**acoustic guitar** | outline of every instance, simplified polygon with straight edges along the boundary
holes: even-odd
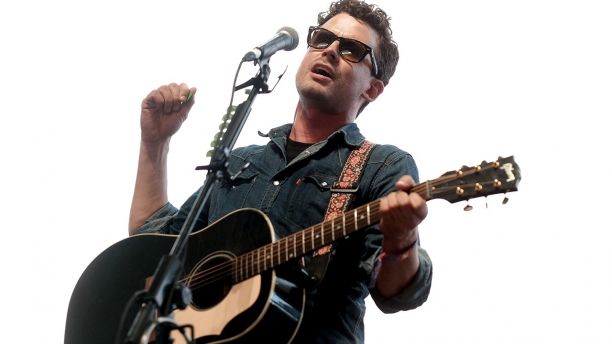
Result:
[[[270,220],[261,211],[254,209],[240,209],[229,214],[207,227],[192,233],[189,241],[182,282],[192,291],[192,301],[185,309],[173,311],[174,320],[179,324],[192,324],[194,329],[194,342],[199,343],[256,343],[264,339],[269,343],[290,343],[299,328],[305,302],[305,292],[298,282],[279,276],[278,271],[281,266],[380,221],[380,200],[376,200],[336,217],[282,238],[276,238]],[[111,344],[124,335],[138,308],[132,297],[146,288],[161,257],[169,253],[177,236],[158,234],[142,234],[127,238],[111,246],[100,254],[85,270],[75,286],[68,309],[65,332],[65,344]],[[447,172],[438,178],[418,184],[410,191],[419,193],[425,200],[444,199],[452,203],[484,196],[515,191],[521,178],[519,167],[511,156],[475,166]],[[174,343],[186,343],[181,334],[173,335]]]

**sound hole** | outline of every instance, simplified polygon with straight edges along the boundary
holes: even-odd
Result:
[[[189,277],[188,282],[192,292],[192,305],[198,309],[207,309],[219,303],[228,293],[232,286],[232,276],[234,257],[226,254],[219,254],[203,260],[195,267]]]

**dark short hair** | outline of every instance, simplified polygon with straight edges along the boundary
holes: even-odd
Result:
[[[331,4],[329,10],[318,14],[318,25],[322,25],[337,14],[342,13],[346,13],[355,18],[365,22],[370,26],[378,33],[379,37],[378,47],[374,47],[374,53],[380,70],[378,76],[385,86],[388,84],[390,79],[394,73],[399,59],[399,51],[396,43],[392,38],[392,32],[389,21],[390,17],[381,9],[375,5],[368,4],[360,0],[339,0]]]

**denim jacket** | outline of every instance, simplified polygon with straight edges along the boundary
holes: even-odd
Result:
[[[345,162],[352,149],[358,147],[364,140],[356,124],[352,123],[341,128],[326,139],[307,148],[292,161],[287,162],[285,150],[287,138],[291,129],[291,124],[272,129],[266,136],[270,138],[269,144],[262,146],[249,146],[233,150],[229,160],[229,171],[238,171],[248,163],[248,167],[233,181],[216,183],[195,228],[202,228],[234,210],[247,207],[260,209],[270,218],[277,236],[282,237],[323,221],[331,194],[330,189],[339,177]],[[364,339],[364,327],[365,299],[369,294],[383,312],[389,313],[416,308],[426,301],[431,287],[432,264],[425,250],[419,247],[420,267],[411,284],[400,295],[387,299],[381,297],[371,285],[374,268],[381,248],[382,236],[376,224],[336,243],[332,258],[323,281],[309,292],[306,310],[295,343],[361,343]],[[351,208],[376,200],[395,190],[395,182],[403,175],[411,175],[418,183],[418,173],[416,165],[411,155],[391,145],[376,145],[373,149],[362,176]],[[151,216],[140,229],[141,233],[149,232],[178,233],[196,197],[195,193],[178,209],[168,203]]]

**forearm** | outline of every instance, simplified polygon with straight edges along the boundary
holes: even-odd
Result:
[[[137,173],[133,197],[130,210],[129,223],[129,235],[136,234],[137,229],[142,226],[148,217],[168,202],[167,189],[167,156],[169,148],[169,139],[161,143],[155,144],[141,142]]]
[[[389,298],[398,294],[411,283],[417,272],[420,264],[418,252],[418,243],[415,238],[412,245],[410,244],[398,249],[396,244],[383,245],[383,252],[386,254],[390,252],[394,259],[387,259],[391,256],[387,255],[387,258],[382,258],[380,269],[378,273],[375,286],[380,295],[385,298]]]
[[[415,249],[414,255],[418,255],[419,265],[417,270],[408,285],[403,288],[399,293],[390,297],[386,297],[381,294],[375,284],[370,288],[372,299],[380,310],[385,313],[393,313],[417,308],[423,304],[427,299],[431,289],[433,270],[431,259],[425,250],[420,246]]]

